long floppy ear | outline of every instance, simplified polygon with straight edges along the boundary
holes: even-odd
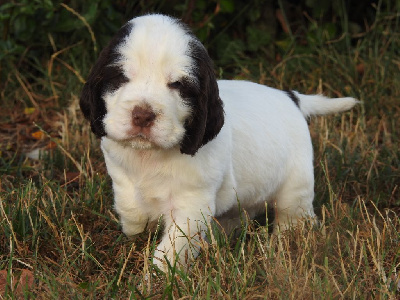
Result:
[[[220,131],[224,123],[224,115],[223,104],[219,96],[219,90],[213,68],[213,64],[205,48],[197,39],[193,38],[192,42],[189,43],[189,54],[192,58],[195,64],[193,71],[198,82],[194,83],[183,82],[183,86],[190,86],[191,92],[185,87],[186,92],[181,93],[184,98],[189,99],[189,104],[192,109],[192,114],[185,124],[185,135],[180,145],[180,149],[181,153],[188,154],[193,156],[200,148],[214,138]],[[185,97],[185,94],[189,94],[189,98]]]
[[[122,27],[101,52],[98,59],[93,67],[83,88],[80,99],[80,107],[86,119],[90,121],[92,132],[99,138],[106,134],[103,122],[103,119],[107,112],[105,101],[102,97],[106,91],[110,91],[118,89],[122,84],[128,81],[128,80],[123,73],[121,68],[117,63],[121,56],[118,52],[118,46],[123,42],[125,38],[132,30],[132,23],[128,23]]]

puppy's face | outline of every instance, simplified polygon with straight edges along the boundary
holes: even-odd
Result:
[[[170,148],[179,147],[182,153],[194,155],[199,148],[217,135],[223,124],[223,110],[210,58],[202,45],[187,28],[176,20],[165,16],[149,15],[133,19],[121,29],[101,53],[84,87],[80,102],[83,113],[91,122],[92,131],[99,137],[105,136],[135,149]]]

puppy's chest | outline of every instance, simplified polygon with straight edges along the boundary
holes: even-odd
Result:
[[[168,201],[177,192],[177,188],[180,184],[179,185],[180,180],[166,174],[161,174],[153,173],[153,174],[146,172],[147,173],[136,174],[133,181],[136,189],[139,193],[141,200],[145,202],[159,202]]]
[[[146,161],[136,165],[131,168],[129,176],[135,187],[140,197],[142,202],[154,204],[159,203],[169,202],[180,195],[184,190],[196,188],[193,183],[200,184],[202,180],[201,176],[198,171],[187,166],[185,167],[175,163],[171,163],[167,161],[161,162],[152,160],[154,161]]]

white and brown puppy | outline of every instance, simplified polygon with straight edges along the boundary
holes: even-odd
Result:
[[[162,214],[165,225],[165,232],[154,254],[154,262],[162,268],[165,257],[172,262],[177,256],[182,263],[185,257],[195,257],[199,249],[199,242],[204,233],[208,216],[229,216],[237,210],[238,202],[252,217],[265,202],[273,202],[276,209],[275,227],[286,228],[303,217],[315,217],[312,203],[314,195],[313,152],[306,119],[308,115],[333,113],[348,110],[358,102],[352,98],[328,99],[320,95],[303,95],[296,92],[282,91],[246,81],[217,81],[214,74],[212,62],[205,48],[186,26],[176,19],[163,15],[154,14],[135,18],[122,27],[106,48],[102,51],[85,84],[80,101],[80,105],[84,115],[91,123],[92,132],[99,138],[109,174],[112,178],[116,210],[120,217],[123,230],[129,236],[141,233],[149,222],[155,222]]]

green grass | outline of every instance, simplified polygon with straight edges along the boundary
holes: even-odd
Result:
[[[240,237],[232,239],[219,232],[209,232],[210,243],[205,243],[201,254],[189,269],[171,268],[167,274],[159,273],[150,263],[151,253],[157,242],[157,236],[145,232],[131,240],[123,235],[113,208],[111,186],[98,145],[79,111],[77,101],[82,86],[81,73],[86,75],[91,63],[86,52],[80,58],[69,56],[67,49],[59,58],[68,65],[55,61],[49,74],[47,62],[39,62],[31,68],[34,75],[11,69],[2,93],[0,177],[0,272],[0,296],[6,298],[78,299],[87,298],[140,299],[144,298],[245,299],[395,299],[400,297],[400,130],[400,43],[399,16],[394,13],[377,18],[375,25],[353,44],[343,47],[342,41],[332,41],[312,48],[290,51],[278,62],[253,60],[243,57],[234,77],[244,78],[279,88],[291,88],[306,93],[322,92],[330,96],[352,96],[364,101],[358,107],[342,115],[311,119],[310,127],[315,153],[315,205],[322,225],[312,228],[308,223],[277,238],[270,236],[267,228],[245,219]],[[35,148],[43,149],[39,160],[29,159],[23,154]],[[24,276],[33,279],[25,289],[17,285]],[[35,138],[31,133],[47,132]]]

